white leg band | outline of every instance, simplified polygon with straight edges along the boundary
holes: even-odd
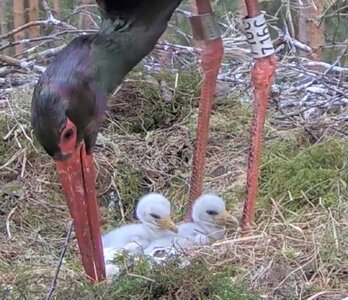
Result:
[[[259,16],[251,18],[246,17],[244,20],[244,25],[248,42],[250,45],[252,52],[254,58],[260,58],[269,56],[274,53],[274,50],[268,27],[265,19],[264,14],[260,14]]]

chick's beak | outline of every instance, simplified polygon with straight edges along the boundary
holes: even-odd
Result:
[[[178,232],[178,228],[177,227],[170,217],[166,217],[168,218],[163,218],[158,220],[157,223],[159,227],[164,229],[169,230],[176,233]]]
[[[236,218],[226,211],[225,211],[214,217],[214,219],[217,225],[224,226],[239,226],[239,222]]]

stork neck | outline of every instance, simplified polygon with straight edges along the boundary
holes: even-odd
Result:
[[[130,1],[129,6],[120,13],[119,8],[120,4],[110,2],[102,11],[104,18],[101,29],[92,43],[92,54],[95,65],[96,76],[95,76],[97,83],[106,89],[108,93],[112,92],[122,81],[126,74],[146,56],[154,47],[160,37],[166,29],[169,20],[176,7],[180,4],[181,0],[147,0],[139,4],[139,1]]]

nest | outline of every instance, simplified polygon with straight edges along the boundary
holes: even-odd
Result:
[[[134,168],[143,170],[150,182],[159,184],[161,186],[168,184],[175,176],[183,176],[185,173],[183,174],[177,170],[186,170],[187,175],[190,169],[190,165],[192,154],[193,137],[186,128],[179,126],[174,126],[168,129],[151,132],[148,133],[144,140],[140,140],[134,139],[125,141],[124,143],[120,144],[120,149],[125,156],[127,160]]]
[[[74,237],[70,241],[61,271],[58,276],[57,299],[76,298],[95,299],[99,297],[120,298],[120,294],[144,300],[144,294],[131,294],[141,290],[154,299],[187,299],[188,295],[198,298],[210,297],[211,282],[216,273],[220,276],[214,285],[225,280],[227,285],[220,288],[220,292],[232,287],[239,292],[233,296],[238,300],[248,292],[257,294],[264,299],[340,299],[347,294],[348,250],[347,227],[347,183],[342,176],[331,195],[331,206],[327,206],[317,194],[315,202],[307,197],[307,191],[301,191],[301,208],[294,209],[287,203],[295,201],[285,181],[280,187],[282,194],[263,194],[266,184],[280,183],[269,173],[284,175],[283,165],[271,165],[279,157],[288,162],[296,163],[296,156],[288,157],[276,147],[271,149],[267,147],[274,141],[285,142],[299,153],[317,143],[333,138],[339,144],[346,145],[348,116],[347,105],[347,85],[344,80],[348,68],[308,60],[291,51],[284,55],[277,51],[278,65],[273,86],[265,135],[267,156],[262,165],[262,170],[276,166],[280,172],[263,173],[256,228],[247,239],[237,232],[213,245],[185,253],[192,266],[183,272],[171,266],[159,269],[155,272],[136,270],[129,270],[123,281],[117,283],[123,290],[101,286],[91,287],[85,282]],[[201,78],[197,70],[200,52],[197,48],[161,41],[149,57],[142,62],[139,73],[132,73],[110,103],[110,108],[97,142],[96,155],[98,197],[101,201],[103,221],[108,228],[133,219],[132,214],[136,201],[142,194],[152,190],[163,192],[172,201],[178,220],[182,216],[188,190],[197,117],[197,100]],[[42,298],[50,286],[58,260],[68,234],[66,226],[70,218],[51,159],[46,156],[34,140],[29,121],[30,101],[33,86],[47,59],[62,49],[60,44],[57,48],[40,50],[26,58],[4,61],[0,73],[0,129],[3,137],[0,142],[0,197],[1,248],[0,253],[0,298],[33,299]],[[252,94],[250,75],[251,55],[239,25],[240,19],[229,16],[228,25],[220,24],[227,31],[224,36],[225,56],[219,78],[212,118],[206,169],[205,188],[221,194],[231,206],[239,207],[244,199]],[[304,46],[288,38],[285,44],[293,48]],[[344,171],[347,164],[343,158],[340,167]],[[225,300],[232,296],[218,296]],[[339,169],[334,163],[330,168]],[[117,203],[110,209],[110,202]]]

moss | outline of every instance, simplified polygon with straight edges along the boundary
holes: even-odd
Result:
[[[296,261],[297,258],[301,256],[300,255],[301,253],[295,250],[293,247],[289,246],[285,246],[284,248],[283,246],[282,252],[285,257],[290,260],[295,261]]]
[[[339,202],[343,194],[347,191],[348,173],[347,169],[348,159],[346,154],[348,149],[348,142],[343,143],[335,140],[330,140],[304,148],[295,145],[290,141],[286,141],[278,139],[267,144],[263,155],[261,173],[261,183],[260,194],[263,205],[271,204],[271,197],[277,201],[282,200],[282,206],[287,209],[292,210],[298,210],[310,203],[318,206],[320,202],[326,207],[330,207]]]
[[[134,169],[131,165],[123,162],[117,162],[114,167],[117,172],[114,178],[114,187],[116,188],[111,188],[108,193],[104,194],[101,200],[101,204],[106,207],[108,207],[112,201],[115,206],[121,205],[124,212],[127,220],[133,220],[133,209],[136,205],[136,201],[144,194],[149,191],[146,186],[144,177],[139,171]],[[120,209],[116,209],[109,213],[109,217],[113,220],[109,226],[114,227],[119,225],[119,221],[125,216],[121,216]],[[103,178],[99,178],[100,181],[104,181]]]
[[[1,152],[0,159],[0,166],[1,166],[7,162],[11,157],[13,154],[15,150],[13,145],[12,145],[11,141],[6,140],[6,142],[2,137],[0,140],[0,154]],[[7,122],[6,118],[0,118],[0,133],[3,138],[6,135],[10,129]]]
[[[143,178],[141,174],[136,170],[129,165],[124,163],[120,163],[117,165],[118,175],[115,179],[115,183],[118,189],[121,198],[124,204],[128,204],[129,205],[134,206],[135,200],[139,198],[142,194]]]
[[[166,265],[161,265],[151,266],[148,260],[143,259],[136,263],[131,270],[128,271],[128,275],[120,277],[117,281],[107,286],[103,285],[90,286],[85,284],[83,288],[76,289],[76,285],[71,285],[68,290],[63,291],[58,289],[55,299],[66,299],[67,296],[77,299],[130,299],[134,300],[139,299],[221,299],[258,299],[258,295],[250,291],[245,287],[232,284],[231,276],[234,275],[236,270],[232,266],[221,267],[217,270],[210,270],[211,267],[201,258],[197,258],[192,261],[190,266],[183,269],[179,267],[179,262],[174,259],[170,260]]]
[[[109,112],[110,118],[104,125],[104,131],[112,131],[118,134],[137,134],[144,135],[151,130],[171,127],[174,123],[182,121],[191,112],[192,102],[198,96],[200,76],[197,70],[184,70],[175,72],[171,71],[164,71],[150,76],[142,73],[134,74],[129,80],[110,102],[110,108]],[[170,99],[164,100],[165,97]]]
[[[216,292],[214,296],[218,299],[240,300],[253,300],[260,299],[258,293],[252,292],[244,285],[236,286],[238,285],[232,285],[230,279],[226,277],[219,279],[216,283]]]

